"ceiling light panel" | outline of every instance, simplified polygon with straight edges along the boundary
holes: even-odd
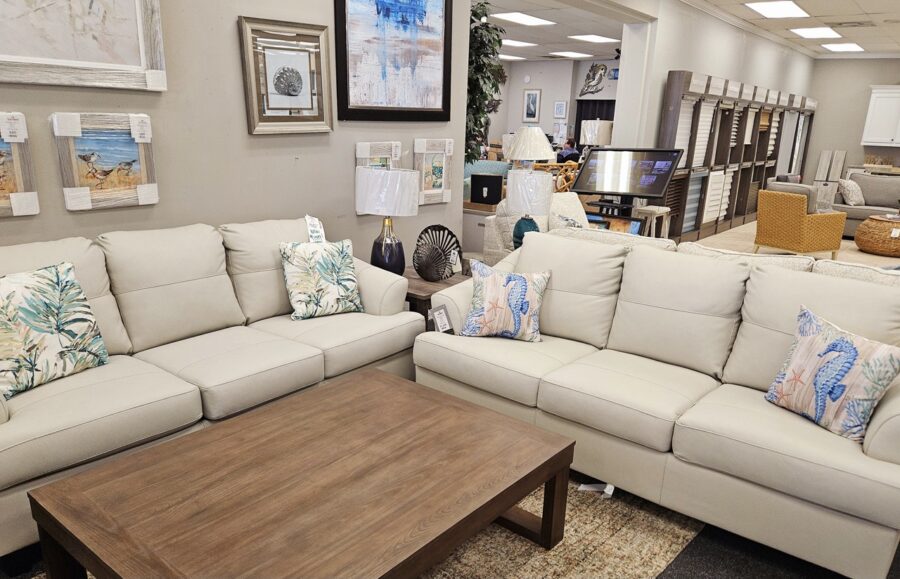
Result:
[[[810,39],[818,39],[839,38],[843,37],[840,34],[830,27],[815,27],[813,28],[799,28],[791,29],[792,32],[803,38]]]
[[[602,36],[591,34],[585,35],[577,35],[569,36],[570,39],[594,43],[611,43],[620,42],[618,39],[610,38]]]
[[[511,12],[507,13],[501,13],[493,14],[492,17],[526,26],[543,26],[556,24],[555,22],[532,16],[519,12]]]
[[[832,52],[864,52],[864,49],[859,45],[855,43],[836,43],[832,44],[822,44],[822,47]]]
[[[505,46],[514,47],[532,47],[537,46],[537,44],[528,42],[521,41],[510,39],[503,39],[501,43]]]
[[[523,57],[501,54],[497,57],[501,60],[508,61],[516,61],[527,60]]]
[[[577,52],[569,51],[562,51],[558,52],[551,52],[550,55],[559,57],[576,59],[581,58],[590,58],[594,55]]]
[[[810,17],[807,13],[794,2],[789,0],[784,0],[780,1],[756,2],[746,3],[745,6],[767,18],[799,18]]]

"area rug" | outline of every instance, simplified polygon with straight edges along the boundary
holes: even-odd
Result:
[[[603,498],[602,494],[577,490],[577,484],[569,484],[565,534],[561,543],[549,551],[497,525],[493,525],[462,545],[444,562],[425,575],[427,579],[490,578],[506,577],[523,579],[534,578],[654,578],[666,568],[703,528],[702,523],[618,490],[609,498]],[[540,515],[543,493],[542,488],[526,498],[519,506]]]

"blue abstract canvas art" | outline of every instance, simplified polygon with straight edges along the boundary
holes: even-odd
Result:
[[[339,62],[339,68],[346,64],[346,105],[347,109],[410,111],[442,111],[445,105],[446,53],[449,48],[445,35],[449,33],[447,0],[339,0],[345,20],[339,31],[339,39],[345,33],[346,62]]]

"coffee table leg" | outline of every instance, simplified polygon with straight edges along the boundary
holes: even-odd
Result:
[[[87,577],[85,568],[48,533],[43,529],[39,527],[39,535],[41,548],[49,579],[84,579]]]
[[[557,473],[545,483],[542,517],[538,517],[516,506],[509,510],[496,520],[498,524],[540,545],[546,549],[551,549],[561,541],[564,534],[565,516],[567,500],[569,469],[565,468]]]

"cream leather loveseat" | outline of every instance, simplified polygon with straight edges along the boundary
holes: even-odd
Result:
[[[0,248],[0,275],[30,270],[65,261],[72,262],[98,321],[110,358],[108,364],[42,386],[0,402],[0,556],[38,540],[26,493],[30,489],[85,468],[110,455],[186,433],[268,401],[368,364],[412,378],[411,345],[426,325],[421,315],[404,311],[407,280],[356,260],[356,268],[364,311],[293,322],[278,251],[280,241],[307,241],[306,222],[301,219],[225,225],[220,228],[198,225],[162,230],[107,233],[94,240],[75,238]]]
[[[862,577],[885,577],[895,553],[900,525],[900,386],[896,382],[875,411],[863,446],[841,437],[765,400],[763,395],[788,355],[801,303],[844,329],[886,343],[900,345],[900,288],[797,270],[813,268],[810,257],[762,258],[756,262],[782,264],[752,266],[737,256],[705,257],[686,253],[705,251],[689,244],[675,253],[673,244],[630,249],[562,235],[591,236],[590,232],[527,233],[523,247],[496,266],[506,271],[530,272],[553,270],[539,320],[544,341],[533,343],[495,338],[472,338],[429,332],[417,337],[414,352],[418,382],[576,439],[574,468],[654,502],[847,575]],[[472,295],[471,280],[433,296],[433,305],[446,305],[455,328],[460,329]]]

